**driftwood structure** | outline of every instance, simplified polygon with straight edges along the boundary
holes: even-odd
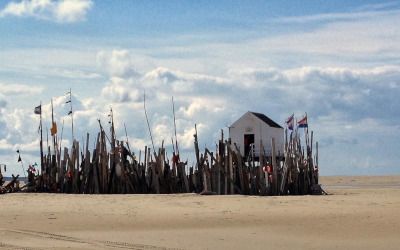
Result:
[[[222,131],[214,153],[206,147],[203,153],[199,151],[197,129],[194,135],[194,144],[196,165],[189,167],[186,162],[181,162],[175,146],[171,161],[167,157],[165,147],[161,146],[157,151],[153,148],[147,147],[136,156],[130,149],[128,139],[124,142],[116,140],[113,121],[111,119],[109,137],[99,121],[100,130],[95,138],[95,148],[90,152],[87,146],[91,143],[89,134],[86,135],[86,140],[83,145],[74,139],[71,149],[56,147],[52,154],[49,146],[47,150],[48,154],[43,157],[43,163],[40,175],[35,175],[28,173],[29,182],[27,186],[28,191],[94,194],[113,194],[144,193],[162,194],[175,193],[228,194],[259,195],[292,195],[319,194],[323,191],[318,184],[318,146],[316,146],[316,153],[313,157],[313,132],[310,137],[306,130],[304,134],[306,145],[302,147],[300,139],[300,134],[297,130],[285,138],[285,151],[283,156],[277,156],[275,152],[274,139],[270,142],[272,147],[272,157],[265,157],[261,152],[257,162],[254,157],[243,158],[236,144],[232,144],[230,139],[225,139]]]

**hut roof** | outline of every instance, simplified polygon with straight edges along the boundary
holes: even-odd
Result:
[[[283,128],[281,126],[265,115],[261,113],[251,112],[250,110],[250,114],[251,113],[260,119],[271,127],[279,128]]]

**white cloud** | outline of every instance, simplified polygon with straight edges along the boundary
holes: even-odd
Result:
[[[121,103],[133,101],[138,101],[142,100],[142,98],[141,93],[140,93],[138,88],[142,89],[141,88],[140,85],[136,85],[135,82],[130,79],[126,80],[122,78],[116,77],[112,77],[109,82],[102,90],[102,96],[112,101],[112,102]]]
[[[101,92],[103,97],[115,103],[137,102],[142,100],[143,87],[140,81],[140,73],[137,72],[132,61],[132,56],[128,50],[112,50],[111,52],[101,51],[97,53],[97,62],[100,67],[107,72],[109,76],[109,80],[105,87],[104,86]]]
[[[317,19],[306,24],[287,24],[268,19],[258,27],[254,28],[259,34],[244,38],[245,32],[232,35],[234,39],[225,40],[227,34],[214,34],[202,37],[206,42],[198,43],[199,36],[180,36],[172,38],[180,42],[175,44],[167,36],[165,45],[154,46],[140,51],[153,55],[158,65],[166,65],[170,68],[188,72],[193,71],[211,75],[220,75],[229,70],[240,70],[247,67],[254,68],[262,67],[267,68],[282,67],[287,68],[309,66],[321,66],[325,67],[340,66],[347,67],[380,66],[397,62],[400,51],[400,25],[392,25],[400,22],[400,10],[390,10],[380,11],[376,15],[354,16],[350,18],[332,18],[323,22]],[[273,30],[278,29],[279,33],[268,33],[268,26],[274,26]],[[182,59],[180,50],[188,51],[188,56]],[[338,13],[344,16],[353,14],[349,13]],[[160,55],[167,54],[169,55],[161,58]]]
[[[43,87],[41,86],[30,86],[22,84],[14,84],[0,83],[0,94],[2,94],[6,96],[25,95],[32,95],[39,94],[43,91]]]
[[[51,75],[59,77],[63,77],[71,79],[81,79],[85,80],[96,79],[101,78],[101,75],[97,73],[93,72],[86,71],[75,69],[69,70],[71,69],[63,69],[53,68],[49,68],[45,71],[47,72],[40,72],[49,75]]]
[[[179,110],[181,114],[190,119],[197,118],[199,118],[199,115],[204,114],[210,115],[211,114],[223,114],[226,108],[225,100],[222,98],[200,97],[194,97],[196,98],[191,98],[189,103],[187,107],[183,107]]]
[[[294,21],[312,21],[317,27],[309,31],[299,30],[278,36],[262,38],[257,41],[249,42],[254,46],[263,50],[271,52],[297,53],[299,55],[311,54],[312,58],[330,55],[330,63],[336,57],[340,56],[341,60],[347,57],[365,57],[370,58],[374,56],[379,58],[386,57],[392,57],[395,51],[399,52],[400,30],[399,26],[392,24],[400,22],[400,11],[396,8],[395,10],[385,11],[354,13],[340,13],[290,18],[285,18]],[[326,18],[331,22],[320,23]]]
[[[6,101],[4,96],[0,91],[0,110],[5,107],[7,106],[7,101]]]
[[[97,53],[97,63],[104,69],[112,76],[119,77],[133,77],[139,74],[135,69],[133,62],[132,57],[128,50],[112,50],[111,52],[105,51],[101,51]]]
[[[397,10],[379,10],[378,5],[372,6],[371,4],[370,8],[361,9],[356,12],[349,12],[327,13],[319,14],[303,16],[298,16],[284,17],[273,20],[277,22],[290,23],[303,23],[310,22],[333,21],[349,21],[362,19],[375,18],[391,14],[397,15],[400,12]],[[389,5],[382,6],[380,7],[388,7]]]
[[[5,7],[1,12],[2,15],[27,16],[35,16],[39,17],[49,11],[49,10],[52,6],[52,2],[49,0],[23,0],[19,2],[11,2],[5,6]]]
[[[84,0],[69,0],[65,1],[65,0],[60,2],[56,5],[55,14],[55,15],[58,21],[65,22],[74,22],[82,20],[84,20],[86,16],[87,11],[91,8],[92,4],[93,4],[92,1]]]
[[[58,1],[48,0],[23,0],[19,2],[11,2],[6,5],[0,12],[0,17],[10,16],[25,17],[33,17],[39,19],[48,20],[57,22],[62,23],[71,23],[80,21],[85,20],[88,11],[89,11],[93,4],[92,0],[62,0]]]

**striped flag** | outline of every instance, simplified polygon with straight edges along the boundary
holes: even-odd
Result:
[[[294,124],[294,114],[291,115],[291,116],[286,119],[286,121],[285,121],[287,126],[289,130],[293,130]]]
[[[308,126],[307,117],[307,113],[304,117],[297,122],[297,126],[300,128],[307,128]]]

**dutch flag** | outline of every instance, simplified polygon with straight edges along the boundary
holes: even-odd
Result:
[[[308,126],[307,117],[307,113],[304,117],[297,122],[297,126],[300,128],[307,128]]]
[[[293,130],[294,124],[294,114],[293,114],[288,118],[286,119],[286,123],[289,130]]]

